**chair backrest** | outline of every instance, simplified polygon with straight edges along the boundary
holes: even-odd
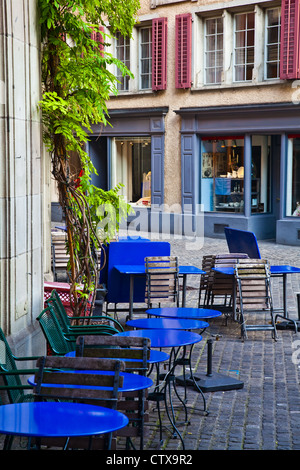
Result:
[[[49,298],[45,302],[47,305],[52,307],[55,314],[63,332],[66,334],[69,334],[72,327],[72,318],[76,323],[80,327],[90,326],[96,329],[102,328],[103,334],[116,334],[120,332],[124,331],[123,327],[117,320],[107,316],[101,315],[101,317],[94,317],[89,314],[86,318],[82,316],[81,317],[69,317],[63,304],[56,290],[54,288]]]
[[[235,275],[238,285],[237,300],[237,304],[240,304],[243,309],[260,309],[272,308],[272,298],[270,284],[270,269],[267,260],[261,259],[240,259],[235,267]]]
[[[174,256],[157,256],[153,257],[146,257],[145,260],[146,284],[146,301],[149,305],[153,302],[177,301],[178,297],[178,274],[179,270],[178,263],[178,258]]]
[[[71,351],[75,351],[76,347],[75,342],[67,339],[64,335],[63,331],[54,311],[52,306],[49,306],[41,312],[41,314],[37,317],[45,338],[51,350],[54,355],[64,355]]]
[[[216,296],[231,295],[233,287],[232,277],[215,271],[213,271],[213,276],[211,279],[211,290],[212,296]],[[214,267],[219,268],[235,267],[236,263],[240,260],[249,258],[247,254],[243,253],[227,253],[225,254],[219,254],[215,256]]]
[[[0,327],[0,368],[1,372],[9,372],[7,373],[15,372],[15,374],[5,374],[1,375],[4,385],[8,387],[6,390],[9,402],[14,403],[21,401],[24,396],[24,392],[21,388],[19,389],[14,387],[21,387],[22,383],[19,375],[14,356],[4,334],[3,330]]]
[[[45,302],[48,306],[52,306],[53,310],[56,314],[57,319],[60,324],[62,329],[64,332],[68,332],[68,330],[71,325],[71,321],[69,317],[66,312],[65,308],[58,293],[57,293],[56,289],[53,289],[50,296]]]
[[[67,236],[65,232],[51,230],[51,240],[52,262],[52,268],[54,276],[55,282],[57,279],[57,275],[59,271],[65,272],[67,270],[67,266],[69,261],[69,257],[66,246]]]
[[[114,336],[91,336],[82,336],[77,338],[76,345],[76,356],[83,357],[118,359],[122,360],[125,364],[125,370],[128,372],[136,371],[145,375],[148,369],[147,362],[150,356],[150,350],[151,342],[149,338]]]
[[[134,373],[135,372],[145,376],[148,370],[148,366],[147,361],[150,356],[150,339],[138,337],[108,336],[104,337],[94,336],[84,336],[77,339],[76,353],[78,356],[108,358],[120,358],[125,364],[125,368],[126,372]],[[118,431],[118,436],[122,436],[126,437],[126,445],[130,446],[131,438],[136,438],[140,440],[140,449],[143,449],[144,433],[144,422],[149,420],[147,393],[144,389],[136,391],[123,392],[117,406],[118,410],[126,414],[129,419],[130,425],[125,428]]]
[[[230,254],[231,253],[244,253],[248,254],[249,258],[260,259],[261,257],[256,237],[254,233],[252,232],[231,228],[225,226],[224,230]]]
[[[95,358],[71,357],[47,356],[49,357],[41,357],[37,362],[38,371],[35,375],[35,382],[34,393],[37,400],[50,399],[59,399],[76,401],[104,406],[116,409],[118,400],[120,394],[119,390],[123,383],[123,378],[119,373],[125,370],[125,365],[122,361],[116,360],[103,360]]]

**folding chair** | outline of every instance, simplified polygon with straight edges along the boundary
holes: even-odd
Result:
[[[267,330],[272,332],[272,339],[277,340],[276,326],[274,317],[272,297],[269,266],[266,260],[258,259],[240,259],[235,267],[235,276],[237,283],[237,306],[240,310],[240,319],[242,340],[247,338],[247,331],[251,331],[258,330],[258,331]],[[246,315],[247,312],[257,315],[262,313],[265,318],[266,313],[269,313],[270,317],[269,323],[249,324]]]
[[[179,270],[178,263],[178,258],[174,256],[161,256],[157,257],[145,257],[146,283],[146,301],[148,308],[152,307],[153,302],[160,304],[163,302],[176,302],[177,308],[179,305],[179,298],[178,275]]]

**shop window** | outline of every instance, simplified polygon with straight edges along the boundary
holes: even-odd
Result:
[[[286,214],[288,216],[293,216],[300,217],[300,134],[295,136],[289,136],[288,143],[287,170],[287,190],[286,201],[287,199]]]
[[[254,47],[255,15],[252,11],[251,13],[247,13],[235,15],[235,25],[234,38],[235,42],[234,55],[234,81],[238,82],[243,81],[252,81],[252,73],[254,66]]]
[[[116,34],[116,55],[117,59],[121,61],[130,70],[130,41],[129,37],[125,37],[118,32]],[[116,73],[116,77],[118,81],[117,86],[118,91],[127,91],[129,88],[129,75],[124,76],[120,70],[121,69],[117,69]]]
[[[252,144],[251,175],[251,212],[256,213],[269,212],[271,208],[270,205],[270,194],[271,190],[270,175],[270,156],[272,152],[272,140],[271,136],[252,136]]]
[[[217,84],[221,83],[221,77],[223,69],[223,18],[215,18],[211,19],[207,19],[205,22],[205,41],[204,45],[205,49],[205,84]]]
[[[125,198],[127,202],[134,203],[147,206],[151,204],[151,138],[143,137],[144,138],[132,137],[119,137],[113,139],[112,158],[112,187],[120,183],[124,185],[121,189],[121,193]]]
[[[241,136],[233,136],[231,137],[214,137],[202,139],[202,148],[201,146],[202,160],[201,189],[201,202],[204,206],[205,211],[227,212],[234,213],[244,213],[244,138]]]
[[[280,8],[273,8],[266,11],[266,24],[265,57],[266,57],[265,64],[265,75],[266,79],[270,79],[279,78],[280,58]]]

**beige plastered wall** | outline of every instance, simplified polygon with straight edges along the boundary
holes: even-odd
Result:
[[[174,111],[184,107],[230,106],[248,104],[266,103],[291,102],[294,90],[292,82],[280,81],[264,82],[259,80],[263,64],[259,57],[255,67],[257,71],[251,84],[227,85],[212,87],[197,86],[197,73],[201,67],[201,61],[197,55],[201,53],[201,44],[197,43],[196,37],[199,27],[198,15],[205,15],[212,10],[218,12],[227,8],[234,8],[234,11],[239,11],[247,5],[249,9],[255,9],[257,18],[262,18],[262,9],[280,4],[266,1],[259,5],[254,2],[234,0],[227,2],[201,1],[185,1],[172,3],[151,8],[155,0],[140,0],[141,7],[138,15],[141,22],[157,17],[168,17],[167,80],[167,90],[152,93],[124,94],[110,100],[107,108],[140,108],[168,106],[169,110],[165,119],[165,204],[172,206],[180,204],[181,196],[181,169],[180,118]],[[193,84],[191,90],[176,90],[175,85],[175,15],[190,12],[193,16],[193,62],[198,64],[193,67],[192,76]],[[256,39],[258,41],[262,40],[261,32]]]

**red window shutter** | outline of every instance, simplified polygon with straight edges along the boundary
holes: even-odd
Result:
[[[281,11],[281,34],[280,67],[280,79],[295,79],[300,78],[300,4],[300,0],[282,0]]]
[[[158,18],[152,20],[152,90],[165,90],[167,86],[167,18]]]
[[[91,39],[97,42],[99,47],[100,52],[102,53],[104,49],[104,39],[101,33],[99,32],[100,31],[103,32],[104,32],[104,27],[100,26],[99,28],[99,31],[96,31],[93,31],[91,34]]]
[[[175,56],[176,60],[175,67],[175,84],[176,88],[190,88],[192,83],[191,78],[191,58],[192,36],[192,16],[189,12],[188,14],[177,15],[175,21]]]

